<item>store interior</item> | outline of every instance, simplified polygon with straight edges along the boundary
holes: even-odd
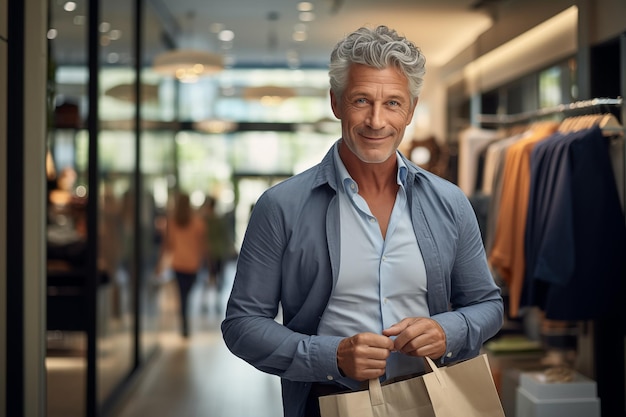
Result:
[[[505,300],[505,323],[500,333],[484,346],[506,417],[614,417],[626,415],[626,319],[620,303],[626,293],[626,173],[624,144],[626,109],[626,4],[622,1],[443,1],[437,6],[399,0],[384,6],[375,1],[253,2],[241,0],[221,3],[161,0],[52,0],[47,8],[46,269],[45,373],[48,417],[205,415],[229,417],[274,416],[281,414],[279,379],[259,372],[227,352],[218,329],[250,213],[258,197],[269,187],[316,164],[342,133],[330,107],[327,60],[334,41],[357,25],[385,23],[424,43],[428,70],[422,99],[399,149],[416,164],[460,186],[475,209],[490,264]],[[156,272],[163,241],[163,223],[176,193],[189,193],[193,206],[201,212],[214,199],[216,212],[226,223],[233,250],[225,261],[221,287],[210,286],[206,269],[200,273],[192,295],[192,337],[180,337],[172,275]],[[547,168],[531,183],[520,176],[531,173],[530,150],[519,150],[518,166],[512,166],[505,152],[517,142],[534,134],[539,142],[558,131],[564,135],[599,126],[601,148],[580,149],[571,161],[582,167],[565,194],[556,186],[560,167]],[[205,70],[186,68],[179,56],[171,69],[157,66],[168,52],[202,50]],[[555,213],[545,209],[555,202],[562,204]]]

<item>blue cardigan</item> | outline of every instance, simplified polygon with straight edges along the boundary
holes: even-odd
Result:
[[[221,329],[228,349],[261,371],[281,376],[284,414],[288,417],[302,417],[312,382],[340,378],[335,352],[342,337],[315,335],[318,325],[338,276],[340,251],[339,215],[335,166],[331,149],[319,164],[270,188],[258,199],[250,219],[238,260],[236,276]],[[445,363],[476,356],[485,341],[497,333],[503,324],[503,300],[488,266],[478,225],[473,209],[463,192],[455,185],[414,165],[403,157],[408,167],[407,192],[416,237],[424,259],[427,275],[428,303],[432,318],[442,326],[447,336],[447,350],[441,361]],[[281,308],[282,323],[275,321]]]

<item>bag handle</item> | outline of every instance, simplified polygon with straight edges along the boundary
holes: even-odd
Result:
[[[373,378],[369,380],[369,388],[370,402],[373,407],[384,403],[384,399],[380,382],[378,378]]]
[[[378,378],[373,378],[369,380],[369,390],[370,402],[373,407],[378,406],[384,404],[384,399],[380,382]],[[431,372],[436,376],[437,380],[442,388],[446,388],[447,386],[446,380],[444,376],[432,359],[425,356],[424,359],[428,368],[430,368]]]
[[[446,388],[447,386],[446,380],[443,374],[439,369],[432,359],[426,356],[424,358],[427,365],[435,376],[436,376],[437,380],[442,388]]]

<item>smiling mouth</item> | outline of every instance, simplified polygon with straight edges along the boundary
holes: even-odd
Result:
[[[367,140],[378,141],[383,140],[387,138],[387,136],[362,136]]]
[[[389,135],[383,136],[378,136],[360,135],[364,138],[368,140],[382,140],[387,138],[388,136]]]

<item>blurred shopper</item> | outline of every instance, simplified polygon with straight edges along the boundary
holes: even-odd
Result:
[[[202,218],[191,206],[189,195],[185,193],[179,193],[176,198],[173,213],[167,217],[166,234],[161,256],[162,260],[168,258],[167,265],[159,261],[159,268],[170,267],[174,273],[178,285],[182,331],[183,337],[189,337],[188,301],[190,292],[195,282],[206,251],[206,227]]]
[[[203,215],[206,227],[206,236],[207,240],[206,249],[206,258],[208,273],[207,279],[205,281],[202,307],[205,312],[209,312],[209,301],[208,297],[210,288],[214,288],[216,293],[214,308],[216,313],[221,312],[222,308],[220,301],[220,294],[223,288],[224,278],[224,266],[227,262],[235,257],[235,250],[231,232],[226,218],[218,214],[216,210],[217,200],[213,197],[209,196],[205,202]]]

